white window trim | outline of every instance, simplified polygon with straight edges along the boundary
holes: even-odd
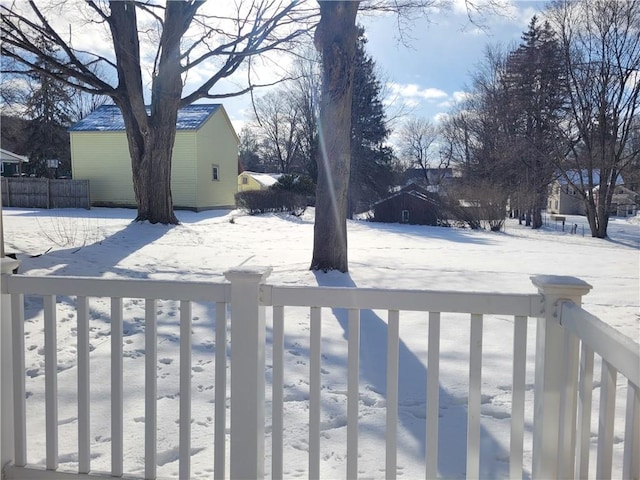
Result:
[[[212,181],[219,181],[220,179],[220,170],[219,165],[212,164]]]

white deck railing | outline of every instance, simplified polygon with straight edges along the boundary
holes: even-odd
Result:
[[[284,477],[284,349],[286,309],[299,306],[309,308],[309,324],[308,478],[320,478],[322,319],[322,308],[346,308],[348,349],[346,467],[344,478],[358,478],[358,422],[360,387],[360,312],[366,309],[387,311],[387,358],[385,478],[395,478],[397,462],[399,335],[400,311],[428,312],[428,337],[425,436],[425,478],[438,477],[438,450],[441,314],[452,312],[470,315],[469,388],[467,403],[466,476],[474,479],[480,475],[481,387],[483,334],[486,315],[507,315],[513,317],[509,476],[520,479],[527,471],[524,462],[527,318],[537,316],[532,475],[536,478],[587,478],[589,471],[594,353],[603,359],[596,470],[590,474],[599,478],[612,477],[613,429],[617,372],[627,379],[622,478],[639,478],[640,416],[640,355],[638,345],[583,310],[579,303],[591,286],[571,277],[533,277],[537,294],[502,294],[317,287],[290,287],[264,284],[270,269],[242,269],[226,272],[227,283],[24,276],[9,274],[15,263],[3,258],[1,339],[2,461],[5,478],[76,478],[96,473],[91,469],[90,430],[91,418],[89,352],[89,298],[110,297],[111,375],[111,468],[103,478],[123,476],[124,440],[123,390],[123,298],[145,298],[145,325],[144,478],[157,478],[157,301],[170,299],[180,301],[179,478],[190,478],[191,429],[192,303],[201,301],[215,304],[215,345],[227,345],[228,312],[230,316],[230,395],[227,399],[227,349],[215,348],[214,434],[210,442],[214,452],[214,478],[264,478],[265,457],[271,457],[271,478]],[[56,314],[59,295],[76,298],[77,352],[78,473],[59,473]],[[45,377],[46,439],[46,470],[27,464],[24,319],[25,294],[43,297]],[[265,453],[265,339],[267,307],[272,309],[272,378],[271,451]],[[229,452],[227,464],[226,425],[227,400],[230,405]]]

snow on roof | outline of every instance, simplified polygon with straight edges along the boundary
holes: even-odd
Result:
[[[557,180],[560,185],[568,185],[567,176],[569,181],[575,185],[581,185],[581,183],[588,184],[588,173],[589,173],[587,169],[583,169],[582,171],[574,170],[570,170],[566,172],[566,177],[560,173]],[[600,185],[600,170],[595,168],[592,172],[592,176],[594,185]],[[623,179],[619,174],[616,179],[616,185],[620,185],[623,184]]]
[[[12,163],[29,162],[28,158],[24,156],[18,155],[14,153],[4,149],[0,149],[0,161],[3,162]]]
[[[392,199],[402,195],[407,195],[412,196],[419,199],[432,204],[437,204],[436,200],[421,192],[414,190],[400,190],[400,191],[376,202],[372,206],[374,207],[378,205],[386,202]]]
[[[245,171],[241,174],[245,174],[251,177],[259,183],[264,186],[268,187],[274,185],[283,174],[258,173],[256,172]]]
[[[69,131],[125,131],[124,121],[120,109],[115,105],[102,105],[95,110],[86,117],[70,127]],[[179,110],[176,126],[177,130],[197,130],[222,106],[219,104],[192,104]],[[147,106],[147,114],[150,114],[150,107]]]

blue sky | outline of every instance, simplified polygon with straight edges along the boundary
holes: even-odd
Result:
[[[543,8],[546,2],[541,0],[529,1],[510,1],[510,9],[505,8],[503,15],[490,15],[483,20],[484,32],[468,22],[467,14],[461,7],[461,1],[452,10],[431,15],[429,19],[417,17],[405,39],[408,47],[401,42],[396,17],[392,15],[359,15],[358,22],[364,25],[368,40],[367,51],[377,64],[381,79],[386,85],[387,98],[390,103],[388,110],[390,117],[400,110],[407,115],[426,117],[435,120],[449,109],[452,104],[463,95],[466,86],[470,84],[470,73],[482,60],[486,45],[500,43],[506,46],[518,43],[532,16]],[[227,99],[223,102],[237,128],[250,119],[250,97],[244,96],[236,99]],[[256,95],[263,94],[259,90]]]
[[[513,2],[511,11],[505,11],[503,16],[493,15],[484,19],[484,31],[469,23],[465,12],[459,10],[440,13],[426,19],[417,19],[409,33],[409,47],[400,43],[396,19],[390,16],[380,17],[363,17],[360,21],[365,27],[368,40],[367,51],[377,64],[387,84],[387,90],[395,102],[403,102],[412,114],[427,117],[433,120],[448,109],[470,85],[471,73],[483,59],[487,45],[499,43],[506,47],[519,43],[521,36],[532,16],[545,6],[543,1]]]

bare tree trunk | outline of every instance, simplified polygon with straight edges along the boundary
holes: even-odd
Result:
[[[587,197],[584,202],[585,208],[585,212],[590,228],[593,237],[597,237],[598,226],[597,211],[595,203],[593,200],[593,197]]]
[[[544,189],[537,191],[534,197],[534,199],[532,225],[531,224],[532,229],[537,229],[541,228],[543,224],[542,219],[542,206],[544,203],[546,187]]]
[[[319,1],[321,16],[315,35],[315,44],[322,57],[323,75],[319,122],[320,146],[317,158],[318,170],[318,180],[316,194],[316,214],[314,228],[314,244],[311,270],[338,270],[342,272],[348,272],[346,215],[347,217],[347,196],[350,168],[350,142],[352,91],[356,49],[357,31],[355,22],[359,1]]]
[[[171,161],[176,132],[177,113],[179,108],[182,90],[179,44],[193,11],[183,2],[168,2],[165,12],[165,20],[160,41],[162,48],[154,74],[150,112],[145,108],[139,57],[139,41],[136,24],[136,10],[131,2],[116,2],[110,3],[113,18],[111,25],[116,54],[120,60],[118,66],[119,88],[115,100],[123,113],[132,165],[134,192],[138,209],[137,221],[148,221],[152,223],[175,224],[179,223],[174,213],[171,191]]]

